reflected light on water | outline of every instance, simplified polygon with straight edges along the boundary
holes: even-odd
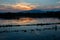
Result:
[[[59,23],[60,21],[60,19],[54,18],[56,19],[52,18],[31,18],[28,17],[24,18],[20,18],[16,20],[16,19],[7,20],[9,19],[5,20],[7,19],[0,19],[0,25],[25,25],[30,24],[34,24],[47,23]]]
[[[35,23],[34,22],[36,23],[36,20],[32,18],[27,18],[29,17],[25,18],[21,18],[18,20],[19,24],[23,25]]]

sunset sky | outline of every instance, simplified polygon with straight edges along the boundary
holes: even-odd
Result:
[[[0,0],[0,12],[15,12],[27,10],[39,9],[42,10],[60,10],[60,0]]]

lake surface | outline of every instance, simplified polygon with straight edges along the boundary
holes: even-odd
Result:
[[[56,24],[54,25],[43,25],[35,26],[37,25],[31,26],[23,26],[9,27],[0,27],[0,40],[60,40],[60,24]],[[31,24],[44,23],[60,23],[60,19],[54,18],[39,18],[41,19],[37,18],[36,19],[26,18],[28,19],[22,18],[24,19],[14,20],[10,20],[0,19],[0,25],[9,25],[7,24],[14,25],[14,24],[17,25],[15,24],[20,25],[24,25]]]

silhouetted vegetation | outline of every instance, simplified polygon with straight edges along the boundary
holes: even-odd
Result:
[[[7,19],[18,19],[22,17],[26,17],[37,18],[52,18],[50,17],[56,18],[60,18],[60,11],[55,11],[57,12],[51,11],[49,12],[48,10],[47,12],[41,13],[37,12],[39,13],[33,13],[25,12],[27,13],[23,12],[13,13],[10,12],[6,13],[0,13],[0,18]]]

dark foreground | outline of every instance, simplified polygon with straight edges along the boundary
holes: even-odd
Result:
[[[20,26],[18,27],[19,26],[13,27],[0,27],[0,40],[60,40],[60,25],[56,24],[58,25],[49,25],[37,26]]]

